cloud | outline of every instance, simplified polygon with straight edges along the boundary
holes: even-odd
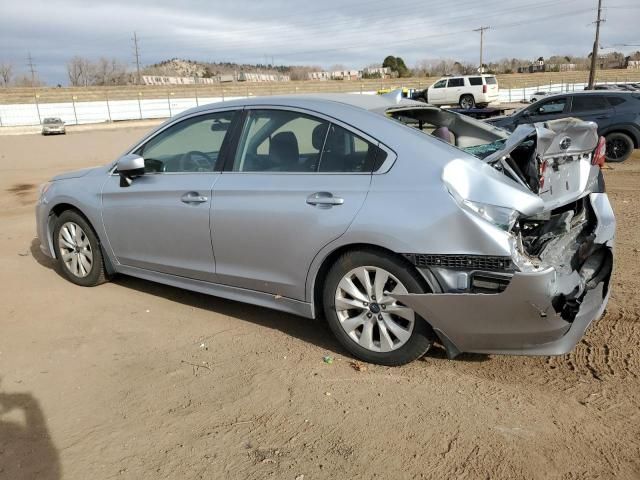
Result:
[[[181,2],[142,0],[99,2],[94,0],[20,1],[1,0],[3,4],[0,19],[0,61],[12,61],[17,71],[24,71],[28,51],[32,54],[40,76],[50,83],[66,83],[65,64],[74,54],[94,58],[102,56],[115,57],[128,63],[133,63],[132,35],[135,30],[139,36],[142,61],[147,64],[174,57],[213,61],[262,62],[273,57],[277,64],[309,64],[327,66],[338,63],[358,68],[381,60],[388,54],[401,55],[410,66],[425,58],[451,58],[477,63],[479,54],[479,36],[473,29],[485,24],[492,27],[485,35],[485,59],[495,60],[505,57],[533,58],[555,54],[586,55],[592,47],[595,5],[584,0],[566,0],[562,2],[521,0],[462,0],[434,3],[412,0],[398,4],[384,0],[326,0],[310,4],[289,0],[264,0],[260,2],[187,0]],[[602,45],[636,43],[634,26],[640,19],[640,9],[609,9],[601,35]]]

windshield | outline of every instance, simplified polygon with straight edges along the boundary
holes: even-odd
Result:
[[[62,123],[60,119],[58,118],[45,118],[44,121],[45,124],[51,124]]]

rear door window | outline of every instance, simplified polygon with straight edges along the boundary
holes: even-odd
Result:
[[[454,87],[460,87],[464,86],[464,79],[462,78],[453,78],[448,80],[448,85],[447,85],[449,88]]]
[[[572,105],[571,112],[577,113],[591,111],[604,110],[608,110],[610,107],[604,96],[596,95],[577,95],[572,98]]]
[[[236,154],[232,171],[241,172],[272,172],[301,173],[332,172],[354,173],[369,172],[378,168],[386,157],[386,153],[379,147],[342,127],[313,116],[293,111],[269,109],[261,110],[255,109],[248,113]]]
[[[377,170],[386,157],[386,153],[378,147],[370,142],[360,137],[337,125],[332,124],[326,137],[321,157],[318,172],[348,172],[353,173]]]

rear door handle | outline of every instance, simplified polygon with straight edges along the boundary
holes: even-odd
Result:
[[[317,192],[307,197],[306,203],[310,205],[317,206],[321,208],[329,208],[336,205],[341,205],[345,203],[343,198],[333,196],[333,194],[329,192]]]
[[[611,115],[602,115],[595,118],[599,119],[606,119],[611,118]]]
[[[187,192],[181,196],[181,200],[183,203],[190,204],[196,204],[203,203],[208,201],[208,197],[206,196],[201,195],[197,192]]]

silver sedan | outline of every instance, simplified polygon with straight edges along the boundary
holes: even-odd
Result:
[[[435,342],[443,346],[451,358],[461,352],[558,355],[572,350],[591,322],[601,315],[608,300],[615,224],[600,169],[605,153],[594,124],[568,119],[537,125],[522,125],[512,134],[466,117],[396,96],[318,95],[245,99],[202,106],[168,120],[109,165],[59,175],[43,186],[36,210],[42,252],[56,259],[64,276],[78,285],[94,286],[119,273],[309,317],[324,316],[339,342],[354,356],[370,362],[397,366],[422,356]]]

